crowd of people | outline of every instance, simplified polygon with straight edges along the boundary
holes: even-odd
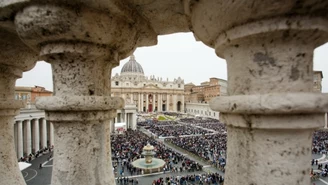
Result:
[[[165,171],[202,171],[202,166],[196,162],[169,148],[164,145],[164,144],[159,142],[154,139],[149,137],[140,131],[136,131],[128,130],[124,134],[111,136],[112,156],[114,170],[118,170],[117,166],[121,166],[119,171],[117,171],[118,175],[123,176],[126,169],[131,175],[142,174],[142,171],[132,166],[132,162],[137,159],[142,157],[141,155],[144,145],[145,147],[148,143],[154,146],[156,153],[154,157],[161,159],[165,161],[165,165],[164,167]]]
[[[223,176],[217,173],[210,173],[208,174],[202,174],[186,175],[168,176],[163,178],[163,177],[157,179],[152,182],[152,185],[184,185],[188,184],[207,185],[219,185],[223,184],[224,180]]]
[[[212,135],[200,136],[186,137],[166,138],[165,141],[171,143],[192,153],[198,156],[207,161],[211,161],[214,163],[216,163],[222,159],[220,158],[224,158],[223,154],[225,154],[226,150],[226,134],[222,133],[217,133],[219,134]]]
[[[212,132],[207,130],[189,126],[185,125],[176,125],[178,124],[170,125],[166,125],[164,126],[152,124],[148,130],[159,137],[171,137],[169,136],[177,137],[185,135],[200,135],[212,133]]]
[[[194,126],[200,127],[212,130],[219,132],[226,132],[226,128],[225,125],[218,120],[211,118],[196,118],[198,119],[192,118],[182,118],[184,119],[180,119],[179,122],[184,122],[182,123],[190,124]]]
[[[211,162],[213,164],[218,165],[224,169],[225,161],[225,155],[227,147],[227,131],[225,125],[214,119],[208,118],[203,119],[195,118],[182,118],[178,121],[173,121],[153,123],[143,123],[149,131],[159,136],[167,137],[168,136],[173,136],[164,140],[191,153],[196,155],[204,160]],[[207,176],[201,175],[169,176],[160,178],[153,181],[153,185],[163,185],[171,184],[175,185],[192,184],[220,184],[224,179],[218,174],[214,175],[212,174]],[[315,154],[327,154],[328,146],[328,132],[324,131],[316,131],[313,136],[312,151]],[[321,176],[328,176],[328,169],[327,164],[322,165],[318,164],[318,160],[313,160],[312,165],[317,165]],[[204,134],[209,132],[202,132],[210,130],[216,131],[215,134]],[[191,135],[185,138],[183,135]],[[174,171],[176,167],[173,167],[172,171]],[[178,167],[177,171],[179,171]]]
[[[328,132],[324,131],[315,131],[313,135],[313,139],[312,152],[316,154],[323,153],[327,153],[328,145]]]
[[[46,147],[35,152],[33,152],[30,154],[20,158],[19,161],[20,162],[31,162],[31,160],[32,160],[39,157],[40,156],[41,156],[45,154],[49,154],[50,152],[50,159],[52,156],[53,146],[51,147]]]

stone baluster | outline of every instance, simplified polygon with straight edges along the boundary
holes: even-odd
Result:
[[[10,185],[8,184],[22,185],[26,184],[22,176],[18,166],[14,142],[14,117],[19,114],[20,108],[25,107],[24,102],[14,99],[15,89],[15,83],[17,79],[22,77],[22,72],[31,69],[34,65],[36,61],[36,57],[20,40],[14,33],[0,29],[0,47],[2,50],[0,53],[0,167],[0,185]],[[21,153],[21,144],[18,149]],[[20,124],[18,128],[21,129],[21,121]],[[17,142],[20,144],[21,140]]]
[[[73,182],[77,184],[115,184],[113,173],[111,166],[110,139],[110,127],[109,122],[114,116],[111,112],[123,107],[123,100],[119,98],[111,98],[108,94],[108,88],[104,78],[110,78],[111,63],[97,57],[83,56],[84,52],[80,54],[64,53],[62,56],[55,54],[50,54],[47,61],[52,64],[54,78],[56,96],[49,98],[40,98],[37,102],[37,107],[46,110],[47,119],[51,122],[54,128],[54,163],[52,180],[52,184],[57,185],[69,184]],[[91,45],[87,48],[97,47]]]
[[[52,185],[78,184],[83,185],[101,185],[116,184],[112,169],[110,139],[110,120],[114,118],[117,109],[122,109],[124,105],[123,99],[118,97],[111,97],[110,86],[111,71],[113,67],[118,66],[119,60],[129,56],[137,46],[156,44],[156,35],[141,17],[129,10],[127,6],[118,6],[121,4],[100,5],[95,1],[86,5],[77,3],[75,7],[54,4],[42,5],[31,5],[26,7],[16,15],[15,20],[17,31],[22,39],[32,48],[39,50],[42,57],[52,65],[54,88],[54,97],[40,97],[36,102],[37,108],[46,110],[46,119],[52,123],[54,128],[54,163],[52,175]],[[135,22],[140,28],[134,27]]]
[[[327,17],[321,17],[320,12],[327,12],[327,4],[320,6],[314,6],[313,1],[303,1],[298,4],[293,1],[237,1],[233,3],[229,1],[200,1],[193,4],[190,10],[186,9],[191,16],[194,31],[197,38],[206,44],[214,48],[217,54],[227,60],[228,76],[228,96],[217,97],[209,104],[212,109],[221,113],[221,117],[227,126],[227,163],[225,177],[225,184],[229,185],[246,184],[253,185],[302,184],[310,184],[309,174],[310,170],[312,136],[315,129],[323,127],[324,121],[323,113],[328,110],[328,99],[327,95],[312,93],[313,83],[313,49],[327,41],[328,25]],[[302,13],[314,14],[309,16]]]

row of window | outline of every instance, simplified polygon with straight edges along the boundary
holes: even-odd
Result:
[[[115,85],[118,86],[119,86],[119,81],[115,81]],[[181,88],[181,84],[178,84],[178,88]],[[126,83],[126,86],[129,86],[129,83]],[[134,86],[137,86],[137,83],[134,83]],[[164,87],[166,87],[166,84],[163,84]],[[155,84],[156,87],[159,85]],[[146,84],[143,85],[146,86]],[[172,87],[172,85],[169,86]]]
[[[194,114],[199,114],[207,116],[211,116],[212,111],[211,113],[211,111],[207,111],[192,109],[187,109],[187,112],[196,113]],[[215,116],[215,112],[213,112],[213,116]]]
[[[21,94],[17,93],[15,95],[15,100],[25,100],[29,99],[29,98],[28,94],[24,93]]]

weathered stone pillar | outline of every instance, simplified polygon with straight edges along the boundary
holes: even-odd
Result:
[[[227,126],[228,137],[227,150],[227,167],[225,175],[225,184],[230,185],[247,184],[251,185],[304,184],[310,184],[309,174],[311,169],[310,164],[312,135],[314,130],[324,125],[323,113],[328,110],[328,99],[327,95],[312,93],[313,65],[313,49],[327,41],[328,21],[319,14],[327,11],[327,6],[312,6],[312,1],[303,1],[298,4],[293,1],[263,1],[237,2],[233,3],[229,1],[203,1],[193,4],[191,12],[192,22],[196,37],[208,45],[215,48],[217,54],[227,60],[228,74],[228,96],[216,97],[210,104],[212,109],[221,113],[221,117]],[[304,15],[310,10],[312,15]],[[318,16],[314,13],[318,10]]]
[[[49,125],[50,129],[49,130],[49,143],[50,147],[49,145],[50,148],[54,146],[55,144],[55,140],[54,142],[55,139],[54,126],[52,122],[50,122]]]
[[[43,5],[29,5],[16,15],[15,20],[17,31],[23,40],[33,48],[40,51],[41,56],[52,65],[54,88],[54,97],[40,97],[36,103],[37,107],[46,111],[46,117],[54,126],[54,163],[52,177],[52,185],[78,184],[83,185],[102,185],[115,184],[114,176],[111,163],[110,138],[110,127],[109,122],[115,115],[117,109],[123,108],[124,103],[122,99],[110,96],[110,80],[112,68],[118,65],[119,60],[129,56],[137,46],[156,44],[156,35],[143,19],[126,6],[119,3],[105,3],[94,1],[87,3],[77,2],[60,2],[54,1],[53,4]],[[65,3],[70,3],[66,7]]]
[[[0,180],[1,178],[0,185],[13,184],[17,184],[21,185],[25,184],[19,170],[16,155],[14,141],[14,118],[19,112],[19,108],[23,108],[24,106],[23,102],[14,100],[14,92],[15,82],[17,78],[21,77],[22,71],[17,70],[9,66],[2,65],[0,61],[0,167]]]
[[[9,31],[8,27],[12,24],[7,22],[6,26],[9,26],[5,29],[2,29],[3,23],[0,27],[0,46],[1,50],[0,55],[0,185],[7,185],[9,184],[22,185],[26,184],[22,176],[18,166],[14,142],[14,117],[19,114],[20,108],[24,108],[24,103],[14,99],[15,89],[15,83],[17,79],[22,77],[22,72],[31,69],[36,61],[36,57],[33,54],[20,40],[15,34],[16,34],[14,30]],[[22,131],[21,128],[21,122],[18,122],[18,132]],[[18,136],[18,143],[22,144],[20,139],[21,133]],[[22,149],[18,146],[18,150]]]
[[[109,121],[112,117],[111,111],[123,107],[123,101],[119,98],[111,98],[109,95],[108,81],[112,64],[98,56],[105,54],[105,50],[101,53],[94,50],[97,46],[93,45],[72,45],[71,47],[67,45],[61,46],[71,51],[60,54],[49,54],[46,60],[52,64],[54,78],[55,96],[50,98],[40,98],[37,102],[37,107],[46,110],[47,120],[51,121],[50,128],[50,132],[54,131],[54,141],[55,145],[54,162],[54,166],[52,180],[52,185],[75,184],[114,184],[114,178],[111,166],[110,145],[110,128]],[[92,54],[87,52],[77,53],[73,50],[78,50],[84,47],[93,50]],[[50,145],[53,145],[50,135]],[[53,124],[54,129],[51,129]]]

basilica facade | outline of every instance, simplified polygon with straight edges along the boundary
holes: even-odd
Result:
[[[142,66],[138,63],[133,54],[129,60],[122,68],[120,74],[116,74],[112,77],[111,82],[111,89],[112,97],[120,97],[124,99],[126,104],[132,104],[136,105],[137,111],[140,112],[163,112],[165,111],[184,112],[184,80],[179,77],[173,81],[165,80],[159,77],[151,76],[149,77],[145,76]]]

